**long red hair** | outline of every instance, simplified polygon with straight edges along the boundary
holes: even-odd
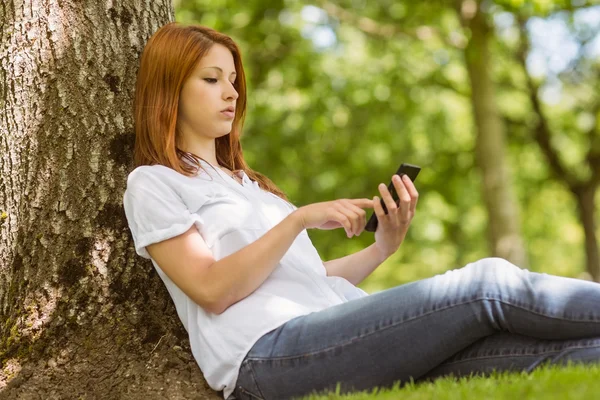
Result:
[[[236,43],[228,36],[210,28],[198,25],[186,25],[176,22],[171,22],[158,29],[147,42],[142,54],[136,82],[134,105],[135,144],[134,149],[134,166],[161,164],[187,176],[194,176],[202,166],[199,161],[201,157],[178,148],[178,139],[177,118],[180,93],[184,84],[202,58],[214,44],[220,44],[228,48],[233,56],[237,77],[234,86],[239,95],[236,106],[232,129],[229,134],[215,139],[216,154],[217,162],[231,170],[242,170],[263,189],[289,201],[286,195],[267,177],[249,168],[244,158],[240,138],[246,111],[246,82],[241,53]]]

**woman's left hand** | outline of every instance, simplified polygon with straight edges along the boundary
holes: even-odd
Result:
[[[401,179],[398,175],[393,175],[392,181],[399,198],[399,205],[396,204],[386,185],[382,183],[378,187],[382,198],[388,210],[388,214],[385,213],[378,197],[374,196],[374,212],[377,214],[378,224],[375,234],[375,246],[379,252],[383,260],[387,259],[390,255],[396,252],[405,237],[415,212],[418,197],[418,193],[414,185],[408,176],[404,174]]]

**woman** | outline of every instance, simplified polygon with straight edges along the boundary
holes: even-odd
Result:
[[[390,212],[385,215],[378,199],[342,199],[295,207],[269,179],[247,167],[239,141],[246,108],[246,85],[240,50],[229,37],[205,27],[169,23],[158,30],[149,40],[142,55],[135,95],[135,170],[129,175],[123,203],[138,255],[150,259],[174,300],[178,315],[189,334],[192,352],[211,388],[222,390],[225,399],[284,399],[339,388],[342,392],[389,386],[395,382],[500,370],[530,370],[545,361],[556,363],[567,361],[596,362],[600,357],[600,284],[528,272],[498,258],[486,258],[438,276],[369,295],[355,286],[400,247],[415,212],[418,192],[408,178],[392,177],[401,202],[396,206],[383,182],[378,189]],[[323,263],[305,230],[344,228],[349,238],[362,232],[367,208],[373,208],[379,219],[374,244],[354,255]]]

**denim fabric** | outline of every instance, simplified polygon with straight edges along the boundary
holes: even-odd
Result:
[[[501,258],[485,258],[461,268],[430,278],[396,287],[293,319],[261,337],[248,353],[242,364],[234,395],[236,399],[285,399],[304,396],[311,393],[334,390],[339,382],[339,393],[391,386],[395,381],[423,380],[451,374],[457,376],[506,370],[529,371],[543,363],[600,362],[600,284],[586,281],[531,272],[519,268]]]

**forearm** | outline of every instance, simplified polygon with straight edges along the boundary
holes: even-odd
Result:
[[[292,213],[254,242],[234,253],[214,263],[211,267],[206,280],[220,284],[214,288],[218,296],[221,300],[218,309],[222,312],[235,303],[248,296],[264,282],[276,267],[303,228],[301,222],[295,213]]]
[[[324,262],[328,276],[339,276],[344,278],[353,284],[357,285],[376,269],[387,257],[382,256],[378,251],[374,243],[368,247],[358,252],[336,259]]]

